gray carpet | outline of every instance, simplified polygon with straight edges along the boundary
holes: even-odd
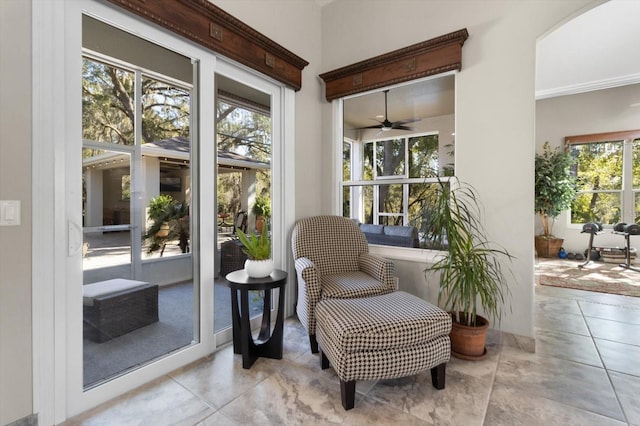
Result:
[[[161,287],[159,291],[159,321],[103,343],[99,343],[83,340],[84,364],[83,384],[85,388],[96,385],[107,379],[117,376],[148,362],[191,344],[193,340],[194,309],[193,284],[189,282],[169,286]],[[214,328],[216,332],[231,326],[231,313],[230,290],[223,281],[216,281],[214,287]],[[250,307],[253,317],[261,312],[260,295],[253,295],[250,299]]]

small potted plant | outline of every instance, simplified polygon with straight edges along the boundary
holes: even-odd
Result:
[[[439,286],[438,303],[451,313],[453,323],[450,335],[453,355],[460,358],[474,360],[483,358],[486,353],[486,334],[489,324],[489,319],[500,321],[501,315],[510,295],[505,272],[501,261],[511,261],[513,257],[504,248],[498,247],[489,241],[481,217],[481,211],[477,193],[472,187],[455,180],[438,182],[422,212],[422,223],[430,229],[423,231],[436,247],[442,248],[443,252],[439,259],[425,270],[425,274],[432,272],[439,272]],[[478,312],[480,306],[487,318],[482,317]]]
[[[245,270],[250,277],[257,278],[261,278],[270,275],[274,268],[273,260],[271,258],[271,242],[267,231],[267,227],[263,227],[260,237],[254,234],[248,235],[238,228],[237,233],[238,237],[243,246],[243,251],[248,257],[245,263]]]
[[[255,227],[258,233],[262,233],[263,228],[264,224],[268,219],[271,215],[271,209],[269,200],[265,197],[256,197],[255,203],[252,208],[252,212],[255,217]]]
[[[569,152],[562,150],[558,147],[552,150],[548,141],[543,144],[543,153],[535,155],[535,212],[539,215],[542,226],[542,234],[535,236],[535,247],[538,256],[547,258],[552,257],[557,257],[564,240],[553,235],[552,230],[554,221],[561,212],[570,208],[577,191],[575,178],[569,171],[574,161]]]

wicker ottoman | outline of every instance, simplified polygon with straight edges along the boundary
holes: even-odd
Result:
[[[158,321],[158,285],[140,281],[121,279],[112,279],[83,286],[83,337],[94,342],[102,343]]]
[[[324,299],[318,303],[316,313],[317,324],[316,335],[321,354],[321,366],[324,370],[331,364],[340,379],[342,404],[346,410],[353,408],[355,399],[355,380],[389,379],[413,375],[431,368],[432,385],[437,389],[443,389],[445,385],[445,367],[450,358],[450,341],[451,319],[448,313],[408,293],[397,291],[379,296],[350,299]]]

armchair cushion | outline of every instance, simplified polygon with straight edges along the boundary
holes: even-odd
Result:
[[[322,293],[321,298],[355,298],[366,297],[383,294],[393,291],[394,289],[389,287],[386,283],[376,279],[367,273],[360,271],[350,271],[345,273],[326,275],[321,278],[322,288]]]

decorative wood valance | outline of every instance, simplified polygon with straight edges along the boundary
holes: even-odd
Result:
[[[297,90],[301,89],[301,71],[309,63],[206,0],[107,0],[110,2],[201,45],[271,77]]]
[[[569,136],[565,137],[565,144],[566,146],[598,142],[623,141],[630,142],[640,138],[640,129],[632,130],[611,132],[592,134]]]
[[[345,96],[420,78],[453,70],[460,70],[462,65],[462,47],[469,34],[465,28],[457,31],[372,58],[328,72],[319,75],[326,84],[326,99],[330,101]]]

